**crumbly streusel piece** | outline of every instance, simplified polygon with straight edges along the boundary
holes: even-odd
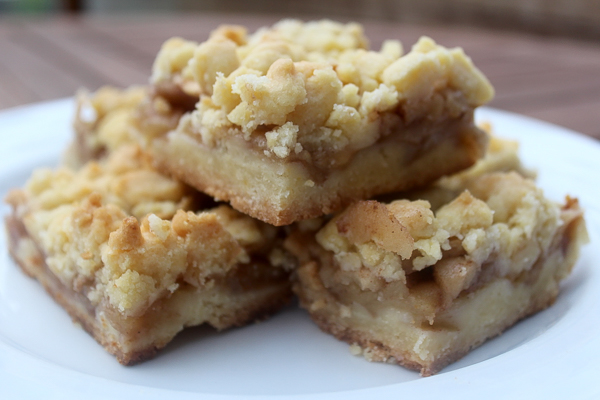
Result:
[[[105,86],[93,93],[83,90],[78,91],[75,99],[76,105],[73,123],[75,134],[74,140],[66,152],[64,159],[64,164],[73,168],[79,168],[89,161],[102,159],[111,151],[125,144],[130,144],[135,140],[133,126],[131,120],[134,112],[147,96],[148,88],[135,86],[123,90],[113,87]]]
[[[180,117],[185,112],[193,110],[194,105],[181,100],[182,96],[175,92],[163,94],[169,99],[158,94],[150,87],[139,87],[135,86],[124,89],[106,86],[92,93],[83,90],[77,93],[75,114],[73,124],[75,138],[64,156],[64,164],[75,169],[79,168],[89,161],[97,161],[105,158],[113,151],[122,146],[137,143],[137,134],[140,129],[147,130],[147,135],[159,135],[176,128]]]
[[[489,141],[485,156],[476,162],[472,167],[455,174],[443,177],[427,187],[399,194],[392,194],[381,196],[378,200],[386,202],[401,198],[411,199],[410,200],[426,199],[430,202],[432,211],[451,201],[467,188],[469,184],[483,175],[495,172],[508,172],[513,171],[526,178],[535,179],[536,173],[523,165],[518,153],[519,145],[517,141],[500,138],[494,134],[490,123],[481,123],[480,128],[489,134]]]
[[[160,166],[192,186],[217,198],[230,201],[234,208],[270,223],[280,225],[329,213],[355,200],[423,185],[472,165],[484,153],[486,137],[473,123],[473,109],[492,99],[494,89],[461,49],[447,49],[424,37],[405,55],[398,41],[386,41],[380,51],[367,50],[367,40],[358,24],[345,25],[327,21],[305,23],[287,20],[249,35],[240,27],[220,27],[202,44],[174,38],[164,44],[154,64],[152,84],[158,94],[176,91],[198,102],[194,111],[183,116],[176,130],[163,135],[148,134],[141,128],[146,148]]]
[[[299,230],[288,239],[287,246],[302,260],[295,289],[303,305],[322,329],[349,343],[369,360],[394,362],[419,371],[425,376],[434,374],[488,339],[501,333],[519,320],[552,305],[559,291],[559,284],[570,272],[578,256],[579,248],[587,239],[582,213],[575,199],[568,198],[563,206],[550,202],[534,184],[515,173],[484,175],[470,182],[466,191],[433,213],[427,200],[400,200],[385,204],[371,200],[355,203],[328,223],[317,235]]]
[[[243,215],[226,206],[195,212],[196,204],[184,185],[155,171],[138,147],[122,146],[111,152],[105,163],[90,162],[77,172],[66,169],[36,171],[23,189],[12,191],[6,200],[13,206],[13,215],[7,218],[10,240],[10,252],[26,273],[39,280],[56,301],[101,344],[124,364],[132,364],[151,357],[185,327],[207,323],[218,329],[241,325],[274,312],[289,301],[291,294],[287,275],[292,261],[281,248],[278,229]]]

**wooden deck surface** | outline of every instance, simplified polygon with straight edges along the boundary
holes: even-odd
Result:
[[[56,16],[40,19],[12,19],[0,18],[0,109],[40,101],[70,96],[81,86],[93,90],[103,85],[124,86],[147,83],[155,55],[163,41],[172,36],[179,36],[200,41],[205,40],[210,31],[222,23],[244,24],[252,30],[260,26],[277,22],[277,17],[219,14],[195,14],[182,16],[145,16],[79,17]],[[461,46],[493,83],[497,94],[490,106],[523,114],[558,124],[600,139],[600,43],[582,42],[572,40],[454,26],[432,26],[397,24],[362,20],[373,47],[378,48],[383,39],[390,38],[400,39],[407,49],[422,35],[428,35],[445,46]]]

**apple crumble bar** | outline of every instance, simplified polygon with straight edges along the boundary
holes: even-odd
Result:
[[[127,145],[115,148],[102,163],[90,162],[77,172],[64,168],[56,170],[36,170],[23,190],[14,190],[6,197],[14,211],[7,219],[10,253],[26,273],[39,281],[53,298],[103,346],[123,364],[130,365],[151,357],[185,327],[207,323],[218,329],[239,326],[271,314],[290,301],[291,293],[288,275],[294,261],[282,247],[279,229],[241,214],[225,205],[198,212],[198,202],[186,186],[155,171],[137,146]]]
[[[375,201],[362,201],[354,204],[335,217],[315,235],[308,229],[299,229],[288,238],[286,246],[300,258],[300,264],[294,289],[301,299],[301,304],[323,330],[350,344],[353,353],[363,355],[367,360],[392,362],[420,371],[423,376],[434,374],[488,339],[498,335],[518,321],[551,305],[559,293],[559,284],[570,272],[587,237],[583,216],[576,199],[568,198],[563,206],[548,201],[534,183],[513,172],[486,174],[468,183],[466,191],[434,212],[427,200],[399,200],[386,204]]]
[[[213,32],[208,40],[201,44],[177,38],[166,41],[155,60],[151,82],[155,92],[168,101],[174,97],[178,103],[197,101],[195,109],[182,116],[176,129],[169,132],[140,128],[143,144],[158,166],[194,187],[219,199],[229,201],[234,208],[271,224],[283,225],[335,211],[355,200],[420,186],[473,165],[484,153],[487,136],[473,123],[473,109],[491,100],[494,89],[461,49],[446,49],[428,38],[421,38],[406,55],[398,41],[386,41],[379,52],[370,50],[360,25],[324,21],[304,23],[285,19],[271,28],[261,29],[250,35],[240,26],[224,26]]]

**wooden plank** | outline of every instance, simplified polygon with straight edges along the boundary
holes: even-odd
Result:
[[[146,82],[150,73],[150,66],[152,58],[148,57],[139,60],[139,55],[132,55],[133,51],[116,46],[109,39],[92,34],[84,27],[71,24],[38,23],[34,24],[26,24],[27,33],[19,39],[21,45],[33,49],[59,68],[69,70],[88,88],[95,89],[103,85],[127,86],[134,84],[142,84]]]
[[[62,69],[52,64],[41,54],[15,43],[12,39],[23,34],[23,31],[15,31],[14,35],[7,39],[0,40],[0,54],[7,55],[0,58],[0,63],[7,72],[16,79],[11,84],[13,91],[17,90],[16,83],[20,83],[22,89],[20,90],[28,101],[48,99],[62,97],[70,95],[80,86],[80,82],[72,77],[69,70]]]
[[[31,89],[25,85],[23,81],[16,76],[0,61],[0,109],[38,101],[41,97]],[[0,48],[3,47],[1,43],[3,39],[0,39]]]
[[[114,16],[71,18],[57,17],[34,20],[0,21],[0,108],[34,101],[72,95],[81,85],[93,89],[106,84],[122,86],[147,82],[153,60],[161,44],[172,35],[200,41],[205,40],[213,29],[222,23],[243,24],[253,31],[260,26],[273,24],[280,19],[276,16],[250,16],[246,15],[205,13],[180,16]],[[407,50],[422,35],[429,35],[445,46],[462,46],[480,68],[491,79],[497,90],[497,97],[491,105],[557,123],[595,137],[599,136],[600,116],[597,110],[600,104],[600,48],[597,44],[531,35],[492,31],[484,29],[437,25],[394,24],[377,21],[365,21],[365,29],[373,48],[377,49],[385,38],[397,38],[402,40]]]
[[[182,15],[175,18],[155,15],[142,17],[136,16],[127,19],[127,24],[118,18],[95,17],[83,19],[83,24],[95,32],[101,32],[105,35],[128,45],[154,57],[164,41],[172,37],[177,36],[201,42],[207,39],[211,31],[215,29],[222,24],[240,24],[248,27],[252,31],[262,26],[276,22],[278,17],[256,17],[237,15],[211,15],[195,14],[190,16]]]
[[[497,91],[495,101],[497,106],[502,107],[506,106],[515,101],[531,109],[537,107],[537,103],[545,106],[580,99],[595,99],[600,98],[600,74],[580,69],[571,71],[557,70],[546,72],[523,74],[514,74],[509,76],[499,77],[491,81],[495,84]]]
[[[560,125],[600,140],[600,120],[599,116],[600,104],[600,97],[593,101],[589,101],[582,103],[576,103],[566,102],[556,107],[549,107],[535,111],[527,112],[526,115]]]

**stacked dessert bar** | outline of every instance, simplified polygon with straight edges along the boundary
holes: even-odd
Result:
[[[50,294],[101,344],[124,364],[132,364],[151,357],[185,327],[207,323],[219,329],[241,325],[274,312],[289,302],[291,296],[288,275],[292,264],[283,249],[280,229],[250,218],[224,205],[207,204],[207,199],[179,182],[157,172],[136,145],[125,145],[110,154],[103,163],[90,162],[77,171],[65,169],[36,171],[23,189],[11,191],[7,199],[15,211],[7,219],[11,254],[27,274],[39,280]]]
[[[286,20],[251,34],[240,26],[222,26],[201,44],[177,38],[167,41],[158,53],[149,86],[122,90],[108,88],[78,95],[75,123],[75,139],[65,158],[66,168],[36,171],[23,189],[13,190],[7,198],[14,211],[7,219],[11,254],[26,273],[38,279],[59,304],[124,365],[150,358],[185,327],[207,323],[219,329],[238,326],[269,315],[288,303],[293,290],[319,327],[350,344],[352,350],[370,360],[394,362],[430,375],[527,316],[551,305],[558,293],[560,281],[568,275],[587,236],[577,199],[568,198],[563,206],[547,200],[517,158],[517,144],[496,138],[474,124],[473,111],[493,98],[492,86],[461,49],[447,49],[424,37],[405,54],[399,41],[386,41],[379,51],[370,50],[360,25]]]
[[[187,96],[196,108],[183,116],[175,130],[141,129],[147,150],[160,168],[249,215],[275,225],[284,225],[337,211],[355,201],[380,194],[411,189],[470,166],[484,154],[487,136],[473,123],[473,110],[493,98],[493,88],[460,49],[445,49],[426,37],[422,39],[405,55],[398,41],[386,41],[379,52],[366,50],[366,40],[359,26],[325,22],[304,24],[287,20],[270,29],[260,30],[250,37],[240,27],[224,27],[215,31],[207,41],[201,44],[174,39],[164,44],[156,59],[152,81],[158,96],[175,108]]]

